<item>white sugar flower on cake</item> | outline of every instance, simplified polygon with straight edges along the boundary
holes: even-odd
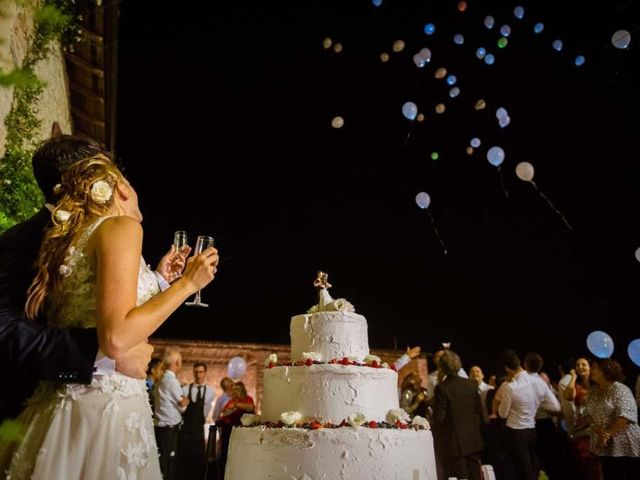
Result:
[[[372,355],[370,354],[365,357],[363,362],[366,364],[370,365],[374,363],[375,361],[379,366],[381,363],[381,358],[375,355]]]
[[[294,425],[294,424],[302,419],[302,415],[300,412],[294,411],[287,411],[289,412],[285,412],[280,415],[281,420],[285,425],[289,426]]]
[[[313,361],[318,362],[322,362],[323,358],[322,354],[315,352],[303,352],[302,355],[303,360],[311,359]]]
[[[355,427],[359,427],[366,422],[366,420],[365,416],[361,413],[355,413],[348,416],[347,421],[351,426]]]
[[[417,415],[412,419],[411,424],[414,426],[422,427],[428,430],[430,430],[430,425],[427,419],[423,417]]]
[[[339,298],[330,302],[324,306],[324,311],[329,311],[350,312],[355,312],[355,308],[350,302],[343,298]]]
[[[260,415],[256,414],[249,414],[247,413],[242,416],[240,420],[243,426],[248,427],[252,426],[256,424],[260,423],[261,419]]]
[[[273,353],[272,353],[268,355],[264,362],[265,367],[267,367],[272,363],[276,364],[278,360],[277,354]]]
[[[394,424],[396,421],[407,422],[411,419],[409,415],[402,407],[397,409],[393,409],[389,410],[386,416],[386,422]]]

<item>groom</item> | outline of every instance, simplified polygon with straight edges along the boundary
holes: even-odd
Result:
[[[79,328],[59,329],[47,329],[46,320],[32,321],[25,318],[24,311],[27,290],[35,274],[35,265],[44,231],[50,221],[50,210],[54,201],[53,189],[60,181],[61,174],[73,163],[99,153],[108,155],[98,143],[90,139],[56,133],[54,125],[54,136],[39,147],[33,156],[32,163],[36,179],[48,204],[28,220],[9,229],[0,236],[0,360],[4,387],[0,393],[0,423],[5,419],[15,417],[22,410],[24,402],[31,394],[41,379],[67,383],[90,383],[92,375],[113,373],[114,369],[126,375],[143,379],[154,347],[142,343],[116,359],[103,358],[97,361],[98,346],[96,330]],[[161,262],[161,274],[171,280],[175,272],[176,257],[181,257],[172,250]]]

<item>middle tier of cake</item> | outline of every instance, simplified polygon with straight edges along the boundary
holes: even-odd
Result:
[[[264,371],[262,421],[277,422],[283,412],[292,411],[300,412],[304,418],[315,419],[322,421],[340,422],[355,413],[362,413],[367,420],[384,421],[388,411],[399,407],[397,384],[397,373],[389,368],[374,368],[362,366],[331,364],[315,364],[311,366],[284,366],[269,368]]]

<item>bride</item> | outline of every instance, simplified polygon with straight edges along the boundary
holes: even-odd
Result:
[[[60,199],[52,212],[53,226],[46,232],[40,251],[37,275],[30,288],[26,308],[27,315],[34,320],[41,310],[47,310],[51,328],[75,326],[97,328],[100,355],[114,357],[145,341],[188,297],[212,281],[218,261],[217,249],[210,248],[189,260],[183,275],[161,294],[154,275],[141,257],[142,237],[141,216],[136,192],[112,162],[101,154],[73,164],[63,175],[61,184],[57,188]],[[23,428],[23,439],[13,452],[4,444],[0,450],[0,457],[8,464],[0,464],[0,471],[6,471],[8,479],[104,479],[133,480],[161,478],[151,413],[144,381],[117,373],[95,377],[90,385],[41,383],[18,419]]]

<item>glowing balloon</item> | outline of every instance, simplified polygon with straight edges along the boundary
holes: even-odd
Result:
[[[522,19],[524,16],[524,8],[521,6],[516,6],[514,9],[513,13],[516,18],[518,19]]]
[[[612,35],[611,41],[614,47],[620,49],[625,49],[629,47],[631,40],[631,35],[629,31],[625,30],[618,30]]]
[[[423,122],[425,118],[423,114],[421,113],[419,113],[416,118],[417,121],[419,122]]]
[[[499,126],[502,128],[504,128],[510,124],[510,118],[508,115],[504,117],[500,117],[498,120]]]
[[[454,75],[452,74],[448,76],[446,80],[446,83],[451,86],[455,85],[457,82],[457,77]]]
[[[586,59],[583,55],[579,55],[575,58],[574,62],[575,66],[579,67],[585,64]]]
[[[458,45],[462,45],[464,42],[464,36],[461,34],[456,34],[454,37],[454,43]]]
[[[447,73],[447,69],[442,67],[437,69],[434,75],[436,79],[441,79],[445,77]]]
[[[430,62],[432,55],[432,54],[429,48],[422,48],[418,54],[425,62]]]
[[[339,116],[337,116],[333,118],[331,124],[333,128],[337,129],[342,128],[343,124],[344,126],[344,121],[343,117]]]
[[[491,29],[493,28],[495,24],[495,20],[494,17],[489,15],[484,18],[484,26],[489,29]]]
[[[498,146],[494,146],[489,149],[487,153],[487,159],[490,164],[498,168],[503,162],[505,158],[505,153],[502,148]]]
[[[528,162],[520,162],[516,167],[516,174],[518,178],[524,181],[531,182],[534,177],[534,169],[533,165]]]
[[[508,39],[505,37],[501,37],[497,42],[497,44],[498,48],[503,49],[504,47],[505,49],[508,44]]]
[[[457,87],[452,87],[449,92],[449,96],[452,98],[458,97],[460,93],[460,89]]]
[[[500,28],[500,32],[503,37],[509,37],[511,33],[511,27],[508,25],[504,25]]]
[[[446,106],[442,103],[440,103],[436,105],[435,110],[437,114],[441,114],[445,112],[446,108]]]
[[[388,62],[390,57],[389,56],[387,53],[384,52],[380,54],[380,60],[384,63]]]
[[[457,6],[458,11],[463,12],[466,10],[467,6],[467,2],[465,1],[460,1]]]
[[[402,40],[400,39],[395,41],[392,48],[393,52],[398,53],[405,49],[405,42]]]
[[[562,40],[556,39],[552,44],[552,48],[557,51],[559,52],[561,51],[563,47],[563,43]]]
[[[418,207],[422,209],[426,209],[429,207],[431,200],[429,195],[425,192],[421,192],[416,195],[415,200]]]
[[[439,159],[439,153],[437,151],[433,151],[430,156],[431,160],[435,160],[434,161]]]
[[[469,145],[466,149],[467,156],[468,155],[472,155],[474,151],[474,148],[470,146]]]
[[[333,43],[331,38],[328,37],[323,40],[323,48],[326,49],[327,49],[331,48],[332,44]]]
[[[481,110],[485,108],[486,108],[486,103],[484,99],[479,99],[474,106],[475,110]]]
[[[383,0],[372,0],[372,4],[376,7],[380,7],[382,3]]]
[[[414,64],[419,68],[423,68],[426,64],[426,61],[419,55],[421,54],[415,54],[413,57]]]
[[[480,147],[481,143],[481,141],[479,138],[475,137],[471,139],[470,144],[471,147],[476,148]]]
[[[236,381],[242,378],[246,371],[246,361],[241,357],[234,357],[228,361],[227,371],[228,375],[232,380]]]
[[[417,107],[415,103],[411,102],[407,102],[403,105],[402,110],[402,112],[404,116],[408,119],[412,121],[416,119],[417,113]]]
[[[640,262],[640,246],[635,252],[635,256],[637,261]]]
[[[343,48],[341,43],[336,43],[334,46],[334,51],[335,53],[339,53],[341,52]]]
[[[506,109],[502,107],[499,107],[496,111],[496,118],[498,119],[506,117],[508,117],[508,113]]]
[[[487,53],[485,48],[481,47],[479,47],[476,51],[476,57],[481,60],[485,57],[486,53]]]
[[[627,351],[630,359],[635,365],[640,367],[640,339],[636,339],[631,341],[628,347]]]
[[[539,22],[534,25],[534,33],[539,34],[544,30],[544,24],[540,22]]]
[[[614,350],[614,343],[611,337],[606,333],[602,331],[594,331],[588,335],[586,344],[589,350],[593,355],[601,359],[610,358]]]
[[[487,54],[484,58],[484,62],[488,65],[493,65],[495,61],[495,58],[493,54]]]
[[[427,23],[426,25],[425,23],[424,30],[425,34],[430,35],[432,35],[435,31],[436,28],[434,24],[432,23]]]

